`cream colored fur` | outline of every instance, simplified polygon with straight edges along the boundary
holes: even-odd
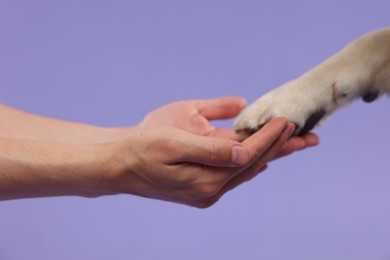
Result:
[[[234,124],[236,131],[255,132],[273,118],[281,116],[286,117],[297,126],[295,134],[303,134],[310,130],[321,120],[343,106],[348,104],[355,99],[361,97],[368,103],[385,93],[390,94],[390,28],[369,33],[351,43],[334,55],[298,78],[286,83],[263,96],[243,110]]]

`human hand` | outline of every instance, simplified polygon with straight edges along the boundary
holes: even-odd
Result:
[[[145,127],[154,127],[169,126],[178,128],[194,134],[205,136],[211,136],[231,139],[239,141],[243,140],[242,136],[238,135],[233,129],[221,128],[217,128],[210,124],[211,120],[228,119],[237,116],[242,109],[246,106],[247,102],[242,97],[223,97],[219,98],[204,100],[192,100],[175,102],[161,107],[149,113],[139,125]]]
[[[270,122],[257,133],[249,137],[241,143],[227,138],[210,137],[193,134],[174,127],[147,127],[141,126],[133,128],[127,137],[111,146],[111,154],[115,157],[108,161],[114,163],[111,173],[110,190],[114,193],[126,193],[175,202],[202,208],[210,206],[216,202],[226,192],[255,176],[266,167],[267,162],[271,160],[285,144],[295,128],[284,118],[278,118]]]
[[[239,134],[232,129],[214,127],[210,122],[213,120],[228,119],[237,116],[247,103],[242,97],[221,97],[216,99],[182,101],[171,103],[155,110],[149,113],[139,125],[143,127],[154,127],[169,126],[178,128],[202,136],[211,136],[215,137],[226,138],[237,141],[242,141],[249,137],[243,134]],[[302,136],[295,136],[290,138],[274,158],[275,159],[288,155],[298,150],[317,145],[319,141],[319,137],[311,132]]]

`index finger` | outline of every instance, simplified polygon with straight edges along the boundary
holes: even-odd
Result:
[[[319,144],[319,138],[316,134],[310,133],[308,133],[302,136],[295,136],[290,139],[278,153],[273,159],[274,160],[283,157],[292,153],[299,150],[306,149],[304,148],[315,146]]]
[[[245,107],[247,103],[245,99],[241,97],[221,97],[217,98],[197,101],[196,105],[198,110],[199,114],[203,116],[208,120],[227,119],[238,115],[241,110]]]

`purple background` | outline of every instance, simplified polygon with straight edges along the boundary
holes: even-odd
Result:
[[[390,1],[301,1],[82,1],[28,1],[2,0],[0,6],[0,101],[28,111],[54,117],[105,126],[131,125],[139,122],[147,112],[159,106],[176,100],[206,98],[227,95],[241,95],[252,101],[265,92],[301,74],[338,50],[351,40],[371,30],[390,25]],[[390,188],[389,163],[390,101],[385,97],[369,106],[360,101],[338,113],[316,131],[322,138],[321,146],[294,155],[271,164],[268,171],[228,194],[216,206],[203,210],[131,196],[119,196],[90,199],[68,197],[0,202],[0,259],[227,259],[390,259]],[[229,127],[232,121],[217,123]]]

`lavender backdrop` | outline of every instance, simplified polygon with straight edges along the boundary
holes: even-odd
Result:
[[[390,1],[335,0],[321,1],[149,1],[33,1],[0,0],[0,101],[25,110],[49,116],[99,125],[110,126],[136,124],[150,110],[176,100],[214,97],[224,95],[241,95],[252,101],[265,92],[299,75],[332,54],[353,39],[371,30],[390,25]],[[390,188],[389,162],[390,102],[386,97],[371,105],[366,105],[360,101],[337,114],[316,132],[322,136],[322,145],[273,163],[267,172],[228,194],[215,206],[205,210],[129,196],[121,196],[90,199],[68,197],[0,202],[0,259],[84,259],[335,259],[390,259]],[[229,127],[232,121],[218,123]]]

